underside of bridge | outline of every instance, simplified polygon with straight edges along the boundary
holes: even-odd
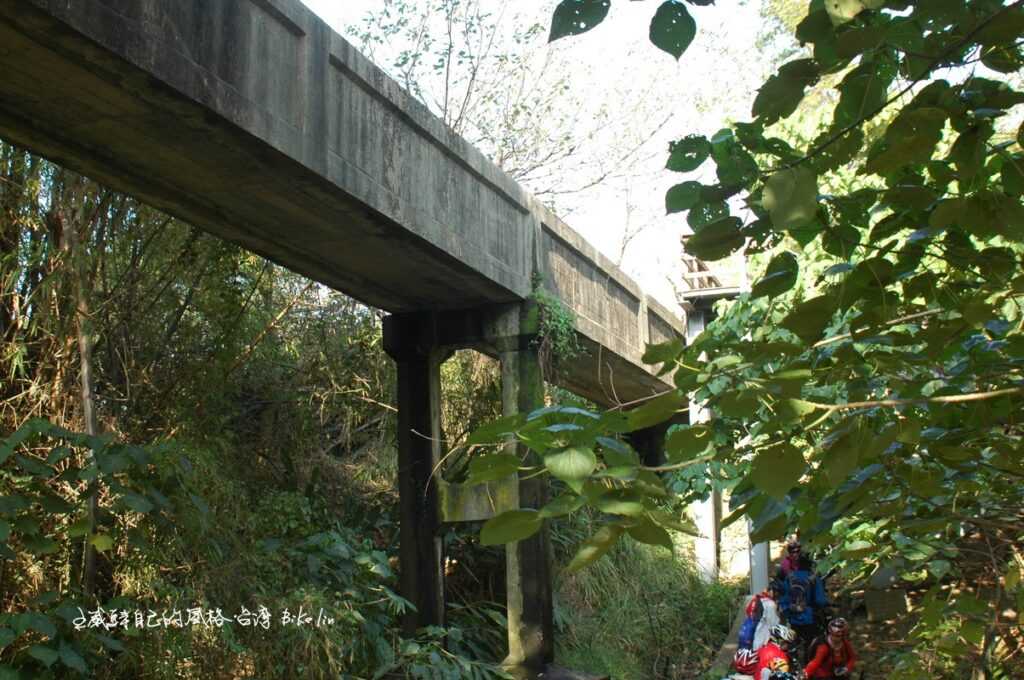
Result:
[[[639,360],[646,345],[683,336],[683,325],[561,221],[437,119],[296,0],[5,0],[0,8],[0,136],[138,198],[177,217],[391,314],[385,325],[385,345],[398,366],[402,591],[418,608],[406,621],[408,629],[444,621],[443,576],[439,528],[444,519],[434,478],[439,410],[439,366],[447,351],[472,346],[500,359],[505,413],[528,411],[542,405],[543,385],[537,353],[538,311],[532,299],[539,284],[573,313],[585,354],[564,365],[558,376],[567,388],[602,405],[635,401],[670,388]],[[510,663],[539,668],[552,659],[551,585],[546,532],[508,547]],[[536,507],[545,501],[546,489],[511,480],[513,507]],[[654,451],[660,437],[637,437]]]

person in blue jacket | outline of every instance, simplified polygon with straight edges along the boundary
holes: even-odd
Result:
[[[784,617],[788,623],[797,633],[801,646],[805,645],[818,634],[815,613],[829,604],[822,582],[815,574],[812,561],[808,556],[802,554],[799,558],[796,570],[789,573],[783,581],[783,591],[780,604]]]

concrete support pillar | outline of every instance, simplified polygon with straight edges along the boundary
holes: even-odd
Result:
[[[763,542],[756,544],[752,544],[749,549],[750,565],[750,583],[752,595],[767,590],[770,578],[771,559],[768,542]],[[751,526],[748,520],[748,532]]]
[[[440,455],[440,366],[443,356],[432,340],[429,315],[409,314],[388,316],[384,322],[384,348],[397,364],[398,448],[398,481],[400,496],[400,594],[415,605],[416,611],[406,612],[403,618],[403,633],[413,635],[417,628],[429,625],[444,625],[445,612],[444,593],[443,551],[439,527],[438,494],[432,475]]]
[[[506,551],[509,652],[504,665],[540,671],[554,658],[554,635],[551,561],[547,524],[529,538],[507,546]],[[508,334],[516,340],[499,348],[502,385],[502,409],[504,415],[531,411],[543,406],[544,384],[537,349],[532,341],[539,329],[539,308],[530,300],[508,312],[505,325],[518,321],[518,328],[514,335]],[[540,508],[548,501],[547,482],[540,480],[519,480],[519,508]],[[517,454],[535,456],[520,448]]]
[[[720,557],[721,494],[715,490],[708,499],[692,506],[693,518],[701,534],[696,540],[695,551],[698,569],[702,577],[709,582],[715,581],[719,578]],[[713,317],[712,311],[708,308],[697,306],[687,312],[687,342],[692,343],[703,331]],[[707,422],[710,418],[710,412],[691,399],[689,405],[690,423]]]
[[[716,581],[719,576],[720,561],[719,554],[719,536],[720,514],[718,510],[721,504],[720,494],[713,492],[708,499],[691,506],[694,521],[701,534],[695,541],[695,554],[699,574],[708,582]]]

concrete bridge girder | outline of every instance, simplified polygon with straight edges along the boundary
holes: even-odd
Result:
[[[526,299],[536,278],[576,316],[578,333],[591,352],[563,376],[571,389],[601,403],[638,399],[666,388],[640,360],[646,343],[665,341],[682,334],[682,323],[509,177],[458,136],[296,0],[10,0],[0,5],[0,135],[368,304],[395,313],[468,309]]]

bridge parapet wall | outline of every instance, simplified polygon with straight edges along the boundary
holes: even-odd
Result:
[[[681,324],[584,240],[296,0],[11,0],[0,4],[0,70],[0,135],[374,306],[393,312],[455,310],[520,300],[530,294],[534,273],[577,314],[579,333],[599,357],[645,394],[665,386],[639,364],[645,343],[680,333]],[[594,362],[573,367],[573,372],[593,371]]]

